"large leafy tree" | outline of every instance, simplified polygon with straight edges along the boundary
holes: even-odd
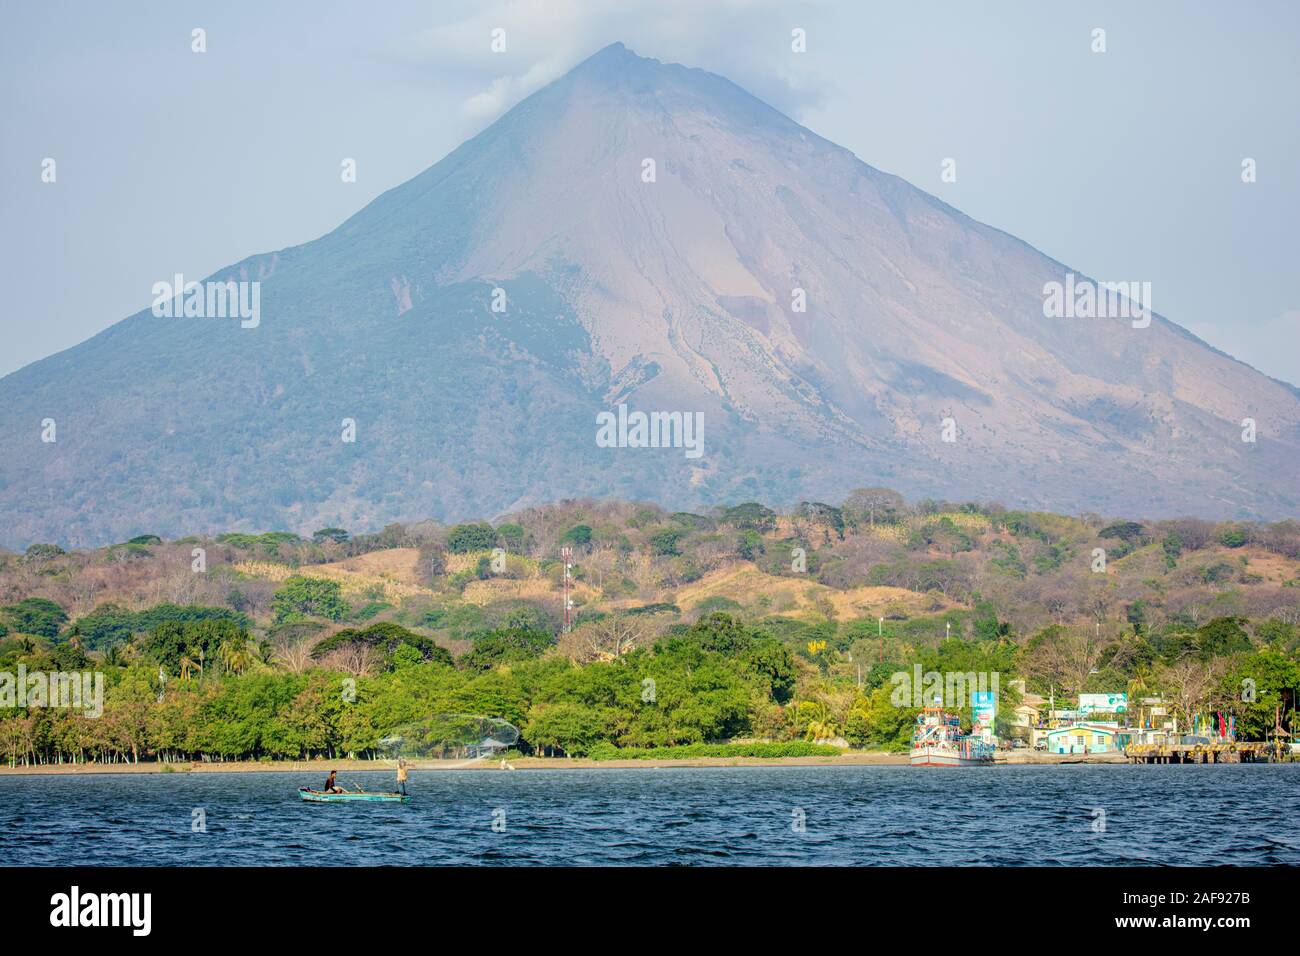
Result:
[[[684,638],[696,644],[705,650],[719,653],[728,656],[739,656],[750,650],[755,643],[755,632],[729,615],[721,612],[714,612],[700,619],[683,634]]]
[[[905,512],[906,504],[902,495],[891,489],[880,487],[854,489],[844,503],[841,510],[851,525],[873,527],[878,523],[894,523]]]
[[[864,747],[876,747],[888,750],[900,751],[908,748],[917,713],[915,709],[895,706],[891,698],[891,687],[881,685],[866,696],[859,697],[851,709],[845,723],[844,736],[852,745]]]
[[[473,671],[487,670],[499,664],[514,661],[528,660],[539,656],[554,644],[554,637],[549,632],[524,628],[502,628],[477,637],[471,650],[457,661],[462,668]]]
[[[777,641],[768,639],[759,641],[748,649],[744,657],[746,669],[757,678],[764,694],[771,697],[776,703],[785,704],[791,700],[797,678],[797,673],[793,656],[789,648]]]
[[[68,618],[66,613],[60,605],[46,598],[30,597],[0,609],[0,615],[4,620],[10,631],[50,638],[55,637]]]
[[[603,710],[578,703],[561,702],[535,705],[530,711],[524,729],[524,737],[534,748],[547,747],[557,748],[571,756],[585,756],[596,743],[608,739],[612,722]]]
[[[377,650],[383,655],[386,663],[392,664],[398,651],[404,647],[415,653],[418,660],[452,666],[453,660],[450,653],[431,639],[415,633],[393,622],[379,622],[361,630],[349,628],[339,631],[319,642],[312,650],[312,656],[318,660],[339,649],[349,646],[368,646]]]
[[[1292,717],[1293,726],[1283,728],[1292,733],[1300,729],[1294,725],[1296,700],[1300,700],[1300,663],[1273,647],[1267,647],[1253,653],[1242,656],[1224,675],[1220,689],[1221,697],[1226,707],[1236,715],[1238,733],[1245,739],[1261,739],[1274,728],[1280,715]]]
[[[144,654],[170,672],[181,672],[183,662],[188,661],[191,666],[200,662],[205,666],[219,663],[223,645],[243,648],[252,639],[248,630],[229,620],[217,619],[188,622],[166,621],[149,633],[143,643]]]
[[[511,522],[501,524],[496,530],[497,536],[506,548],[513,553],[520,554],[524,552],[527,539],[527,532],[520,524]]]
[[[108,650],[129,640],[135,633],[146,633],[167,621],[180,623],[216,619],[228,620],[244,628],[252,627],[252,622],[246,615],[228,608],[163,603],[138,611],[130,611],[113,604],[100,605],[89,614],[77,619],[76,624],[85,647],[90,650]]]
[[[724,510],[722,521],[740,530],[748,530],[763,533],[769,533],[776,528],[777,516],[773,510],[757,502],[748,502]]]
[[[585,547],[591,543],[593,534],[592,528],[586,524],[578,524],[571,527],[561,536],[560,541],[563,544],[570,544]]]
[[[341,586],[337,581],[295,575],[286,579],[274,594],[271,607],[277,623],[303,616],[313,616],[339,621],[351,609],[341,595]]]
[[[1139,542],[1144,538],[1145,530],[1141,523],[1132,521],[1121,521],[1110,524],[1098,532],[1098,538],[1119,539],[1131,544]]]
[[[1252,645],[1244,627],[1246,619],[1238,617],[1216,617],[1196,630],[1195,645],[1202,659],[1207,660],[1211,658],[1249,650]]]
[[[454,525],[449,531],[447,541],[448,549],[454,553],[466,553],[491,549],[496,544],[497,536],[496,532],[490,524],[484,523]]]

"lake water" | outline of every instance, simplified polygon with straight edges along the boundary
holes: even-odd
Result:
[[[897,767],[805,767],[411,772],[411,805],[305,804],[295,795],[298,786],[321,786],[321,773],[237,773],[0,777],[0,858],[6,865],[352,865],[356,864],[869,865],[1061,864],[1065,865],[1300,864],[1300,764],[1285,765],[1171,766],[1089,765],[944,769]],[[376,790],[392,789],[392,772],[343,774],[340,781]],[[196,808],[201,808],[207,832],[193,832]]]

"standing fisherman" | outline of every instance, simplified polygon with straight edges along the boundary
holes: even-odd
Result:
[[[397,783],[401,794],[406,796],[407,792],[406,784],[408,779],[408,773],[404,759],[399,758],[397,766]]]

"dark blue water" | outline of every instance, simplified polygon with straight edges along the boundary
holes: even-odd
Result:
[[[1297,818],[1300,765],[1186,766],[1093,766],[945,769],[898,767],[805,767],[411,772],[411,805],[317,805],[301,803],[295,788],[320,785],[320,773],[238,773],[0,777],[0,860],[9,865],[570,864],[656,865],[887,864],[1239,865],[1300,864],[1300,827]],[[392,773],[348,773],[342,778],[376,790],[392,788]],[[192,832],[195,808],[204,808],[207,832]]]

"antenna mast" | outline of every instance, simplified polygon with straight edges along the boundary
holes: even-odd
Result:
[[[572,561],[573,551],[572,547],[566,546],[561,548],[561,554],[563,562],[563,633],[569,633],[572,629],[572,601],[570,597]]]

